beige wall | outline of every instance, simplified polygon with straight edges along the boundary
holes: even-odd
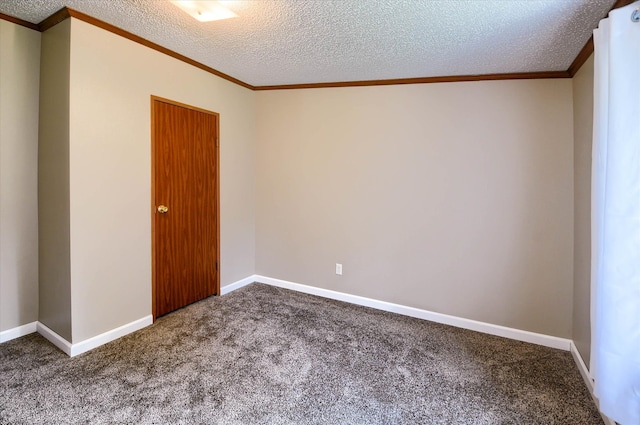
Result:
[[[591,243],[590,239],[591,199],[590,193],[591,183],[591,152],[592,140],[594,63],[593,54],[573,78],[574,130],[574,203],[575,216],[574,221],[574,263],[573,316],[573,339],[577,348],[587,365],[589,365],[591,332],[590,325],[590,251]]]
[[[38,116],[40,52],[40,33],[0,19],[0,332],[36,321],[38,317],[38,246],[37,183]]]
[[[590,133],[583,123],[590,122],[592,63],[588,62],[574,79],[486,82],[263,92],[251,92],[164,55],[80,21],[71,18],[42,34],[40,121],[40,206],[40,266],[40,320],[68,340],[76,343],[151,313],[149,95],[157,95],[221,113],[221,264],[222,287],[254,273],[507,326],[564,337],[572,335],[582,355],[588,360],[588,229]],[[33,52],[38,33],[2,21],[2,97],[0,123],[2,134],[0,188],[2,216],[2,266],[0,331],[34,320],[38,302],[35,286],[7,285],[6,246],[19,240],[27,253],[34,219],[33,199],[26,199],[20,221],[26,238],[9,238],[6,230],[5,174],[7,113],[6,76],[15,81],[37,78],[33,73],[7,74],[6,54]],[[20,154],[26,162],[16,170],[34,179],[33,134]],[[24,44],[14,51],[6,50],[6,30],[18,28]],[[333,273],[336,261],[344,265],[344,276]],[[574,241],[573,181],[576,185]]]
[[[257,175],[256,270],[258,274],[510,327],[562,337],[571,337],[571,309],[573,285],[573,171],[572,82],[567,79],[454,83],[398,86],[272,91],[257,93]],[[335,275],[335,263],[343,263],[344,276]]]
[[[40,107],[38,175],[39,257],[40,272],[39,297],[39,321],[44,324],[64,338],[71,342],[71,300],[69,247],[69,150],[68,146],[69,132],[69,66],[70,44],[70,23],[66,20],[42,34]]]
[[[254,274],[255,179],[254,174],[254,96],[253,92],[138,44],[78,20],[71,19],[70,161],[71,273],[73,324],[73,342],[80,341],[151,314],[151,221],[150,96],[155,95],[220,113],[221,213],[221,286]]]

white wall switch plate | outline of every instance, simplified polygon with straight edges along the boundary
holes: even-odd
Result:
[[[342,268],[342,264],[336,263],[336,274],[338,275],[342,275],[343,273]]]

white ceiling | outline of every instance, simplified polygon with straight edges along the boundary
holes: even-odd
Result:
[[[165,0],[0,0],[0,12],[37,24],[64,6],[102,20],[175,51],[254,86],[424,77],[567,70],[599,22],[616,0],[224,0],[225,5],[238,14],[239,18],[203,23],[196,21]]]

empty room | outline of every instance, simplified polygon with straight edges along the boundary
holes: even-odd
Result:
[[[627,0],[40,0],[0,1],[0,424],[16,424],[573,424],[640,425],[640,220],[640,132],[640,3]]]

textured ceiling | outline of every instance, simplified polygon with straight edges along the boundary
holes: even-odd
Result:
[[[221,2],[240,16],[233,19],[203,23],[196,21],[167,1],[161,0],[0,0],[0,12],[37,24],[64,6],[90,15],[175,51],[254,86],[307,83],[526,72],[566,71],[601,20],[616,0],[285,0],[226,0]]]

